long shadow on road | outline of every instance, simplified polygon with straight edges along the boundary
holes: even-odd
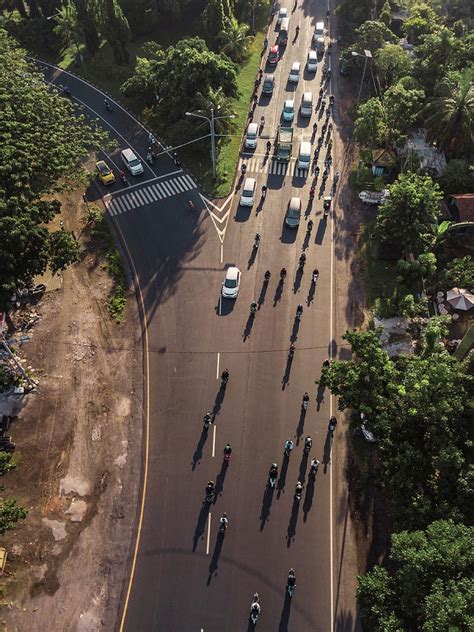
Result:
[[[261,523],[260,527],[260,531],[263,531],[264,528],[269,519],[271,506],[273,498],[274,489],[268,483],[265,489],[263,498],[262,503],[262,508],[260,518]]]
[[[308,458],[308,452],[304,449],[303,452],[300,464],[298,479],[301,483],[304,483],[306,475],[307,464]]]
[[[218,533],[211,561],[209,565],[209,574],[207,582],[207,586],[209,586],[211,582],[213,575],[217,574],[218,564],[219,559],[224,541],[225,536],[224,533],[218,532]]]
[[[209,506],[205,501],[202,506],[199,514],[198,519],[193,538],[193,551],[195,551],[199,540],[203,538],[206,523],[208,518],[209,510]]]
[[[294,541],[296,533],[296,528],[298,519],[299,509],[299,502],[294,498],[290,520],[288,525],[287,534],[287,547],[289,548]]]
[[[275,293],[273,302],[273,306],[274,308],[281,299],[283,290],[284,283],[280,280],[275,291]]]
[[[204,427],[203,427],[199,441],[196,447],[195,453],[194,453],[192,461],[192,470],[194,471],[198,463],[202,457],[203,448],[207,440],[208,436],[208,430]]]
[[[300,416],[298,424],[296,431],[296,444],[298,445],[301,437],[303,433],[306,414],[306,410],[305,410],[302,405],[300,411]]]
[[[315,487],[315,479],[314,475],[309,475],[303,505],[303,521],[306,522],[308,514],[311,509],[313,503],[313,499]]]
[[[251,314],[249,314],[243,334],[243,341],[245,342],[250,335],[254,323],[255,317],[255,316]]]
[[[259,297],[257,301],[258,309],[259,310],[264,303],[265,302],[265,298],[268,287],[268,282],[263,282]]]
[[[223,492],[224,483],[228,467],[228,465],[223,461],[220,472],[217,476],[215,484],[215,492],[214,505],[217,500],[218,496]]]
[[[289,596],[287,591],[285,589],[285,598],[281,615],[279,625],[278,632],[288,632],[289,619],[291,610],[291,599]]]
[[[326,436],[323,455],[324,473],[328,472],[327,471],[327,468],[330,462],[332,445],[333,439],[332,433],[328,430]]]
[[[285,455],[283,460],[282,467],[279,478],[277,484],[277,499],[279,499],[282,492],[285,486],[286,482],[286,477],[288,469],[289,463],[289,458]]]

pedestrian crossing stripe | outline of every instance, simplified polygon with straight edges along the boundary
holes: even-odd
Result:
[[[183,193],[197,188],[197,185],[189,175],[185,174],[184,175],[165,181],[157,182],[144,188],[132,190],[120,195],[111,198],[106,201],[108,212],[112,215],[116,215],[124,213],[163,199]]]
[[[239,171],[241,168],[242,164],[246,163],[247,169],[245,171],[255,173],[262,173],[279,176],[289,176],[293,177],[306,178],[310,172],[307,170],[297,168],[296,160],[292,160],[288,163],[279,162],[274,159],[268,159],[256,157],[252,157],[250,158],[241,158],[239,162]],[[312,166],[314,165],[314,161],[312,161]]]

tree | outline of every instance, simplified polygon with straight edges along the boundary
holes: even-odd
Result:
[[[406,283],[410,288],[415,289],[420,292],[424,289],[424,283],[435,274],[437,267],[437,263],[436,256],[432,253],[422,253],[414,261],[408,261],[404,259],[399,260],[397,266],[398,271],[401,275]]]
[[[448,161],[446,168],[437,181],[445,196],[462,193],[474,193],[474,168],[465,160],[453,159]]]
[[[217,45],[218,40],[220,35],[222,35],[225,29],[225,21],[226,17],[232,17],[234,16],[226,16],[223,1],[221,0],[208,0],[202,15],[202,19],[205,32],[211,46]]]
[[[470,454],[474,433],[471,422],[472,406],[469,396],[472,389],[473,379],[467,362],[461,363],[445,351],[436,341],[446,333],[446,321],[438,320],[422,336],[421,355],[389,357],[379,340],[380,330],[364,332],[348,332],[342,337],[350,343],[353,355],[351,360],[333,362],[323,370],[322,380],[339,399],[337,404],[342,411],[348,408],[365,414],[367,424],[378,440],[377,466],[372,474],[383,489],[390,504],[391,516],[395,524],[408,528],[423,528],[432,521],[444,517],[460,520],[466,519],[474,512],[474,471],[470,463]]]
[[[436,85],[441,83],[445,76],[452,70],[460,69],[468,63],[463,42],[457,38],[451,30],[445,27],[441,27],[434,32],[430,34],[423,36],[421,44],[416,47],[416,59],[414,67],[415,75],[423,86],[428,95],[432,95]]]
[[[70,264],[77,262],[80,258],[79,254],[80,250],[79,244],[70,233],[63,231],[58,231],[50,234],[49,239],[49,263],[54,274],[61,270],[65,270]]]
[[[468,68],[461,76],[457,89],[452,94],[431,99],[424,109],[425,120],[424,124],[428,132],[428,139],[436,144],[440,150],[450,149],[459,152],[472,146],[474,135],[474,91],[473,72],[472,68]]]
[[[0,533],[4,533],[8,530],[13,529],[16,522],[20,519],[26,518],[27,510],[16,505],[16,499],[10,499],[0,504]]]
[[[0,306],[4,307],[19,284],[30,283],[33,276],[43,273],[52,259],[51,243],[54,238],[45,227],[60,210],[61,204],[50,197],[59,187],[60,179],[75,181],[84,174],[81,162],[89,153],[91,147],[97,147],[104,144],[105,135],[85,122],[84,117],[77,115],[69,101],[48,87],[40,74],[31,69],[24,58],[24,53],[15,47],[12,41],[0,29],[0,56],[5,63],[0,77],[0,91],[3,95],[2,108],[2,123],[3,141],[0,145],[0,234]],[[56,257],[60,257],[60,249],[56,248]]]
[[[403,26],[404,33],[408,40],[415,45],[419,43],[422,36],[432,33],[438,29],[441,21],[439,17],[429,4],[425,3],[415,3],[410,10],[410,17],[404,21]]]
[[[396,38],[392,32],[383,22],[372,20],[368,20],[355,30],[356,38],[354,46],[355,50],[360,51],[367,49],[371,51],[373,55],[381,48],[385,46],[386,42],[394,42]]]
[[[361,608],[363,620],[370,630],[387,630],[400,632],[404,630],[420,630],[424,632],[437,632],[441,630],[472,630],[474,619],[472,612],[472,595],[474,590],[472,545],[474,531],[472,527],[441,519],[429,525],[425,531],[393,533],[390,557],[392,570],[391,574],[384,568],[376,566],[368,574],[359,576],[358,601]]]
[[[439,204],[442,197],[438,186],[429,176],[422,176],[409,172],[404,174],[400,174],[397,180],[390,188],[390,196],[382,206],[376,221],[375,232],[381,243],[399,244],[405,253],[417,256],[430,248],[436,235],[437,220],[440,213]]]
[[[390,27],[392,20],[392,12],[390,4],[388,0],[386,0],[380,12],[379,16],[379,20],[384,23],[387,27]]]
[[[246,24],[240,24],[236,18],[228,18],[226,17],[224,21],[224,29],[218,36],[218,40],[220,47],[220,52],[226,54],[234,61],[239,62],[243,61],[247,53],[248,48],[254,38],[247,35],[250,27]]]
[[[395,44],[387,44],[375,52],[375,67],[379,83],[383,91],[384,91],[403,77],[411,74],[413,63],[409,55],[399,46]]]
[[[158,96],[166,95],[166,99],[157,100],[153,98],[153,107],[158,126],[166,130],[167,136],[176,134],[175,138],[189,139],[189,134],[196,128],[196,122],[186,125],[186,112],[201,108],[203,98],[211,94],[211,90],[222,88],[221,93],[224,97],[234,97],[237,91],[236,66],[228,57],[211,52],[202,38],[195,37],[182,40],[159,55],[158,59],[140,63],[140,72],[124,83],[121,89],[124,94],[141,98],[144,94],[149,95],[153,86]],[[173,85],[173,91],[169,90],[169,85]]]
[[[56,24],[54,31],[61,39],[65,46],[70,47],[74,42],[78,57],[80,54],[78,39],[79,31],[76,8],[68,0],[54,16]]]
[[[374,97],[359,105],[354,125],[354,134],[357,142],[369,147],[374,148],[383,145],[387,134],[387,126],[385,122],[385,115],[383,106],[381,101],[378,97]]]
[[[100,43],[100,39],[97,28],[95,9],[95,3],[91,2],[91,0],[74,0],[74,4],[76,12],[76,19],[82,30],[84,36],[86,48],[91,56],[95,55],[99,49]]]
[[[120,6],[116,0],[102,0],[102,31],[111,47],[116,63],[120,65],[128,64],[129,58],[129,54],[126,45],[130,38],[130,30],[126,19]]]
[[[384,94],[383,105],[386,125],[390,142],[397,144],[403,140],[405,135],[419,116],[421,105],[424,99],[424,92],[418,88],[411,89],[406,87],[408,82],[401,80],[396,84],[391,86]]]
[[[437,289],[443,291],[449,290],[455,287],[467,289],[470,289],[474,287],[474,262],[471,257],[468,255],[462,258],[456,258],[446,264],[443,270],[441,270],[436,284]]]
[[[0,475],[2,475],[16,467],[16,463],[12,460],[14,455],[10,452],[0,451]]]

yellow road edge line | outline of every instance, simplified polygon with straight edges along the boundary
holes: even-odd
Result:
[[[149,454],[150,424],[150,366],[148,332],[148,328],[143,295],[134,263],[122,232],[118,224],[112,219],[114,226],[120,235],[122,244],[126,250],[131,267],[138,292],[140,305],[143,316],[143,323],[145,343],[145,417],[146,421],[145,426],[145,458],[143,474],[143,484],[140,511],[130,575],[120,623],[119,631],[123,632],[126,617],[136,568],[138,551],[140,543],[147,489]]]

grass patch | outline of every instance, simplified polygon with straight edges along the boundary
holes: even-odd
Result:
[[[91,235],[98,245],[106,261],[104,267],[111,277],[114,283],[112,290],[107,300],[107,305],[110,316],[118,323],[123,321],[126,302],[126,277],[120,253],[116,247],[113,238],[106,220],[105,215],[100,213],[100,216],[94,220],[94,224],[91,231]]]
[[[365,281],[367,300],[367,306],[373,311],[378,311],[382,306],[384,301],[388,301],[394,297],[398,287],[397,280],[397,261],[391,261],[383,260],[378,257],[378,244],[373,235],[375,220],[367,224],[364,236],[364,242],[359,252],[359,259],[360,269]]]

